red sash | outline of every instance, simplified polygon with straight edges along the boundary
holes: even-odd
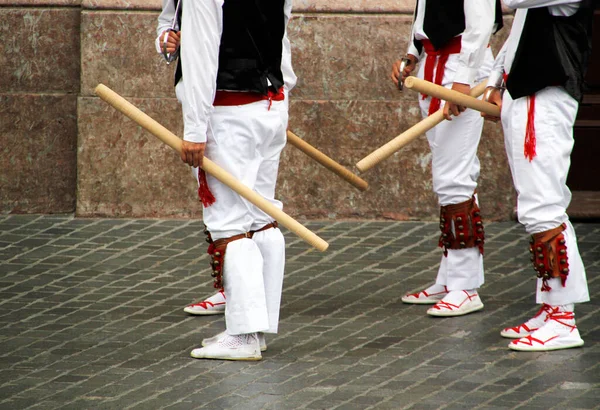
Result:
[[[427,55],[425,63],[425,68],[424,79],[427,81],[432,82],[438,85],[442,85],[443,78],[447,61],[450,54],[458,54],[461,50],[461,36],[452,38],[449,43],[439,50],[436,50],[430,41],[426,39],[421,40]],[[429,109],[429,116],[440,109],[441,101],[437,98],[432,98]],[[434,78],[434,69],[435,71],[435,81]],[[424,100],[427,96],[423,95]]]
[[[229,91],[217,90],[213,104],[213,106],[229,106],[244,105],[263,100],[267,100],[271,103],[273,101],[283,101],[284,99],[283,86],[277,92],[273,91],[269,87],[268,95],[264,95],[256,92],[247,92]]]

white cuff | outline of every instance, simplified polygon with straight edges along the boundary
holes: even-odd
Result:
[[[503,77],[503,73],[498,71],[491,71],[490,74],[487,84],[488,87],[494,87],[498,88],[502,85]]]
[[[415,56],[419,61],[420,59],[420,54],[418,50],[415,46],[413,41],[410,42],[406,55],[411,54]]]
[[[477,75],[478,69],[475,68],[463,67],[458,68],[454,78],[453,82],[458,83],[466,84],[470,86],[474,85],[474,82]]]
[[[207,128],[206,123],[202,125],[197,127],[185,127],[183,140],[195,143],[205,143],[207,140]]]
[[[155,42],[155,46],[157,53],[162,54],[161,41],[160,35],[156,37]]]

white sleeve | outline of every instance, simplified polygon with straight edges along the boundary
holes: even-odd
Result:
[[[406,54],[408,55],[409,54],[414,55],[419,61],[421,58],[421,54],[417,48],[414,43],[415,39],[415,28],[418,10],[415,7],[415,11],[413,17],[413,23],[411,29],[411,33],[407,50]]]
[[[495,18],[495,0],[465,0],[464,6],[466,27],[461,38],[461,50],[459,56],[459,65],[453,82],[473,85],[478,71],[484,59],[486,49],[494,26]]]
[[[494,62],[493,66],[491,70],[487,84],[488,87],[500,87],[502,84],[504,72],[504,64],[505,60],[508,41],[506,41],[497,55]]]
[[[406,54],[410,54],[414,55],[417,59],[417,60],[421,60],[422,55],[421,57],[422,51],[420,54],[414,43],[414,25],[413,27],[413,31],[411,31],[411,36]]]
[[[157,38],[156,36],[155,43],[156,51],[160,54],[162,54],[160,34],[171,27],[172,22],[175,15],[175,11],[174,0],[162,0],[162,10],[158,18],[158,23],[156,32]]]
[[[513,9],[526,8],[530,8],[549,7],[552,14],[556,16],[570,16],[576,13],[582,0],[503,0],[506,6]]]
[[[219,50],[221,39],[223,23],[223,13],[222,8],[224,0],[204,0],[202,1],[188,1],[185,5],[185,10],[182,14],[181,45],[180,51],[184,86],[184,97],[182,103],[184,122],[184,140],[194,142],[206,142],[209,117],[212,111],[216,88],[216,81],[218,69]]]

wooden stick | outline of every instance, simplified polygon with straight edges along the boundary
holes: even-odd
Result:
[[[440,109],[434,113],[399,135],[364,158],[355,165],[362,172],[364,172],[386,159],[406,145],[436,126],[440,123],[444,121],[443,109]],[[470,95],[475,98],[479,97],[485,90],[487,81],[484,81],[470,90]]]
[[[411,76],[405,80],[405,87],[436,98],[479,111],[492,116],[500,117],[500,108],[497,106],[487,102],[472,97],[430,82]]]
[[[210,174],[256,206],[320,251],[324,251],[328,248],[329,244],[281,210],[273,205],[263,197],[239,181],[226,171],[204,156],[202,168]],[[104,85],[100,84],[94,89],[98,96],[178,152],[182,150],[182,140],[167,129],[119,95]]]
[[[294,146],[316,161],[348,182],[360,190],[365,191],[368,187],[368,183],[364,180],[329,157],[296,135],[292,132],[288,130],[287,133],[287,142]]]

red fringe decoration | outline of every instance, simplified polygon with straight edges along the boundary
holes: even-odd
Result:
[[[199,182],[198,195],[200,200],[205,208],[210,206],[215,203],[216,199],[210,190],[207,182],[205,170],[199,169],[199,175],[198,173]]]
[[[434,82],[436,84],[442,84],[445,68],[449,55],[447,54],[441,54],[439,58],[437,65],[437,69]],[[427,115],[431,115],[440,109],[441,104],[441,100],[437,98],[432,98]]]
[[[535,94],[528,97],[528,112],[526,130],[524,148],[524,154],[527,159],[531,162],[536,155],[536,148],[535,121]]]
[[[541,291],[544,292],[548,292],[552,290],[552,289],[548,284],[547,279],[543,279],[542,284]]]

